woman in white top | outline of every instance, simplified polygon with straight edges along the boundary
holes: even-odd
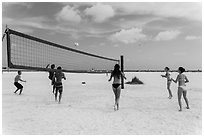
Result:
[[[121,83],[121,78],[125,78],[125,79],[127,78],[123,75],[125,74],[120,71],[120,67],[119,64],[116,64],[114,67],[114,69],[111,74],[109,81],[111,81],[113,76],[114,80],[113,81],[112,87],[115,97],[115,103],[114,108],[115,112],[117,110],[119,110],[119,101],[121,90],[121,85],[120,87]]]
[[[179,67],[178,70],[179,75],[177,76],[176,80],[172,79],[176,84],[178,81],[178,99],[179,107],[180,107],[179,111],[182,111],[181,97],[183,93],[183,96],[187,106],[187,107],[185,108],[190,109],[189,106],[187,96],[186,98],[187,92],[186,85],[185,83],[189,82],[188,78],[186,77],[187,76],[182,73],[186,71],[185,70],[183,67]]]

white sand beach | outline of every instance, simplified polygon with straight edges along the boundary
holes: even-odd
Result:
[[[173,99],[168,99],[168,93],[166,87],[166,80],[159,75],[164,73],[126,73],[127,81],[129,81],[136,75],[145,85],[125,85],[125,89],[122,89],[120,103],[120,111],[113,111],[114,99],[114,95],[112,91],[111,82],[108,82],[109,77],[104,74],[74,74],[66,73],[67,80],[63,81],[64,88],[61,105],[54,101],[54,96],[52,93],[52,88],[46,72],[23,72],[22,76],[27,82],[23,83],[24,89],[22,95],[14,94],[15,89],[16,89],[13,83],[16,72],[2,72],[2,134],[7,135],[76,135],[80,134],[87,135],[157,135],[193,135],[202,134],[202,73],[186,73],[190,83],[187,84],[188,90],[187,96],[189,100],[190,110],[185,109],[186,105],[182,98],[183,112],[178,112],[177,93],[177,85],[172,83],[171,88],[173,95]],[[172,73],[172,77],[175,79],[178,73]],[[86,81],[86,85],[82,85],[82,81]]]

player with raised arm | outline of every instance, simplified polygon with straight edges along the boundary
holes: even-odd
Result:
[[[55,78],[54,80],[53,77],[55,72],[54,68],[55,70],[55,64],[52,64],[51,66],[51,70],[49,70],[49,74],[48,78],[51,80],[51,84],[53,87],[53,91],[52,91],[54,95],[55,93],[54,92],[56,87],[55,86],[55,80],[54,82]],[[49,64],[45,67],[48,68],[50,64]]]

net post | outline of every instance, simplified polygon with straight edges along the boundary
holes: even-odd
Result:
[[[122,74],[124,71],[124,56],[122,54],[120,57],[121,69]],[[121,81],[121,89],[124,89],[124,78],[122,76]]]
[[[10,29],[6,28],[6,32],[7,44],[7,58],[8,68],[12,67],[11,66],[11,46],[10,37],[9,30]]]

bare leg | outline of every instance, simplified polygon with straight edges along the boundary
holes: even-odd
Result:
[[[172,94],[170,87],[170,84],[172,83],[167,83],[167,89],[169,93],[169,99],[171,99],[173,97]]]
[[[114,87],[112,88],[114,93],[115,99],[114,111],[115,109],[116,111],[117,101],[117,92],[116,94],[117,91]]]
[[[56,94],[54,93],[55,89],[55,85],[53,85],[53,94]]]
[[[55,101],[57,101],[58,89],[59,88],[56,88],[55,97]]]
[[[183,96],[187,106],[187,107],[185,108],[190,109],[189,107],[188,100],[186,96],[187,95],[187,91],[184,91],[183,94]]]
[[[117,94],[116,98],[117,96],[116,102],[117,106],[117,110],[119,110],[119,101],[120,97],[121,89],[119,86],[117,89]]]
[[[61,101],[62,93],[62,89],[60,89],[59,92],[59,102],[58,102],[60,105]]]
[[[15,93],[20,89],[15,89],[17,90],[13,93]]]
[[[179,88],[178,89],[178,103],[180,108],[179,111],[182,111],[181,96],[182,96],[183,89]]]
[[[62,93],[59,93],[59,102],[58,102],[60,105],[61,101]]]
[[[23,88],[21,88],[20,91],[19,95],[21,95]]]

